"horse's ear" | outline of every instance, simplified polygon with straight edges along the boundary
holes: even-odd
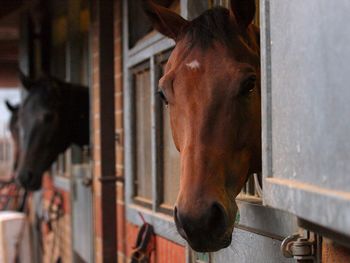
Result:
[[[35,82],[33,80],[26,76],[25,75],[20,69],[19,71],[19,78],[24,88],[29,91],[33,86]]]
[[[6,99],[5,103],[9,111],[14,112],[15,111],[17,107],[13,105],[7,100]]]
[[[237,23],[241,26],[245,28],[249,26],[252,22],[254,18],[256,10],[255,0],[231,0],[230,3],[231,7],[231,11],[232,11],[236,19]]]
[[[150,0],[142,0],[144,10],[147,15],[150,19],[154,28],[161,33],[166,36],[175,40],[177,39],[180,32],[189,22],[174,12],[164,7],[158,5],[154,3]]]

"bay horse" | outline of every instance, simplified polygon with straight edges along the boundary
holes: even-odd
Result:
[[[89,144],[89,95],[88,88],[83,86],[64,82],[53,77],[43,76],[37,80],[33,80],[20,73],[20,79],[24,88],[28,93],[19,110],[18,117],[20,151],[16,176],[21,185],[28,190],[33,191],[40,189],[43,173],[49,169],[60,153],[63,153],[70,145],[75,144],[82,146]]]
[[[18,113],[20,105],[21,104],[12,105],[7,99],[5,102],[7,108],[10,112],[11,114],[10,119],[8,125],[8,127],[10,131],[14,149],[13,152],[13,161],[12,172],[13,174],[16,170],[18,165],[19,153],[19,139],[18,118]]]
[[[173,139],[176,147],[180,154],[181,165],[180,188],[174,210],[174,220],[179,233],[194,250],[204,252],[216,251],[229,246],[232,240],[235,219],[238,208],[235,199],[246,181],[249,174],[261,171],[261,130],[260,59],[259,28],[252,24],[256,9],[254,0],[230,0],[230,9],[218,7],[208,10],[192,21],[188,21],[172,11],[149,0],[143,0],[143,6],[155,29],[164,35],[175,40],[176,44],[165,67],[165,72],[159,83],[159,92],[162,98],[168,105]]]

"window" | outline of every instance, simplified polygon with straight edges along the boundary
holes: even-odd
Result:
[[[151,91],[150,74],[149,63],[140,65],[134,69],[133,76],[134,101],[135,121],[135,142],[134,146],[135,158],[135,166],[134,183],[135,191],[134,198],[143,202],[151,204],[152,202],[152,155],[147,153],[152,153],[151,117],[152,119],[151,106],[151,96],[153,96]]]
[[[138,212],[142,211],[146,219],[152,222],[157,233],[180,244],[185,243],[177,234],[172,217],[172,208],[176,200],[179,187],[179,154],[174,145],[171,132],[167,108],[156,93],[159,78],[162,76],[163,68],[175,43],[169,39],[152,30],[149,20],[144,14],[137,1],[124,1],[124,26],[126,34],[124,38],[124,78],[125,136],[125,163],[127,219],[136,224],[140,224]],[[170,0],[158,2],[180,13],[180,0]]]

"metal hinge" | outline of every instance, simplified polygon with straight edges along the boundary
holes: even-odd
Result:
[[[315,259],[316,251],[316,242],[312,239],[309,237],[303,237],[298,234],[294,234],[284,239],[281,245],[281,250],[284,256],[288,258],[293,258],[298,262],[315,262],[316,258]]]

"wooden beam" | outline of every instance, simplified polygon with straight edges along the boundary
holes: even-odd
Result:
[[[99,70],[100,115],[101,167],[101,183],[102,231],[102,262],[106,263],[118,261],[117,254],[117,228],[116,223],[117,219],[116,206],[116,178],[115,163],[116,159],[115,152],[115,131],[114,80],[114,8],[113,1],[97,0],[97,6],[98,32],[98,44],[99,62],[98,66]]]
[[[14,40],[6,41],[1,41],[0,39],[0,62],[17,62],[18,60],[18,41]]]
[[[19,87],[18,70],[18,64],[13,62],[12,63],[8,62],[9,63],[0,63],[0,87],[3,88],[15,88]]]
[[[8,15],[22,7],[23,3],[24,5],[24,0],[3,0],[5,1],[1,1],[0,16],[0,18],[2,18]]]

